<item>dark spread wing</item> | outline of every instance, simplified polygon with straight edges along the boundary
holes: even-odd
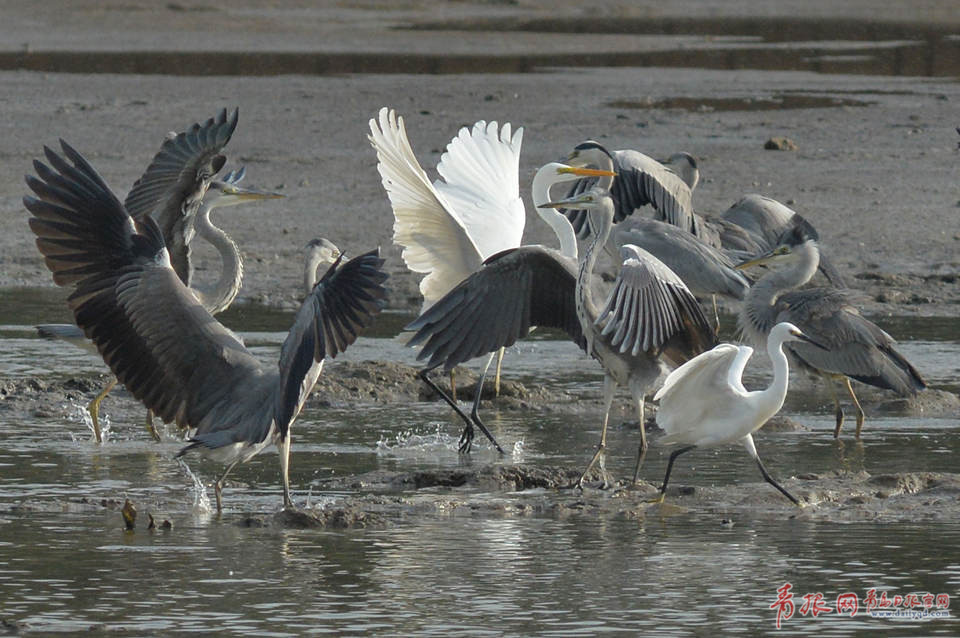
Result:
[[[170,267],[159,227],[150,216],[135,223],[96,172],[77,152],[61,141],[66,160],[49,149],[44,150],[53,170],[40,162],[33,163],[39,179],[28,175],[27,183],[38,197],[25,196],[23,205],[34,214],[29,223],[56,283],[74,288],[68,300],[77,324],[94,343],[110,368],[135,397],[167,421],[202,430],[223,422],[242,422],[269,430],[271,412],[263,423],[263,403],[272,408],[271,396],[276,384],[231,332],[216,321],[197,301]]]
[[[381,270],[384,260],[380,258],[378,249],[354,258],[341,266],[339,258],[328,270],[302,304],[294,323],[282,347],[279,363],[280,377],[280,390],[276,407],[276,420],[282,438],[305,401],[319,374],[320,364],[326,356],[335,357],[349,346],[380,312],[386,303],[387,291],[382,285],[388,276]]]
[[[789,293],[781,296],[776,304],[779,310],[777,321],[791,321],[809,337],[827,348],[823,349],[799,342],[791,342],[786,346],[805,366],[825,372],[845,375],[871,385],[895,391],[902,395],[914,394],[927,386],[920,374],[895,348],[895,341],[876,325],[863,317],[849,302],[850,295],[841,290],[814,288]]]
[[[586,344],[575,308],[576,264],[553,250],[540,246],[524,246],[499,253],[489,258],[481,269],[463,281],[405,328],[416,332],[407,345],[425,344],[417,358],[428,361],[427,366],[433,368],[443,364],[446,372],[465,361],[510,345],[528,334],[531,326],[551,327],[563,330],[583,349]]]
[[[693,231],[693,218],[692,193],[688,185],[676,174],[652,158],[634,151],[614,151],[613,156],[617,176],[613,181],[610,191],[615,206],[614,221],[619,222],[633,214],[636,209],[649,205],[656,211],[655,218],[688,231]],[[586,212],[582,210],[564,210],[579,238],[584,238],[589,235]],[[598,177],[577,179],[566,196],[570,197],[584,192],[597,183]]]
[[[620,273],[596,322],[602,329],[601,333],[613,347],[634,356],[644,351],[657,356],[663,352],[676,366],[716,345],[716,336],[693,295],[680,278],[654,256],[640,248],[629,244],[621,247],[622,262]]]
[[[220,152],[230,139],[237,125],[238,117],[237,108],[229,117],[225,108],[217,116],[209,119],[204,124],[195,123],[187,130],[165,141],[142,176],[137,180],[124,202],[125,208],[134,219],[140,220],[147,215],[152,216],[159,225],[175,271],[183,282],[189,286],[190,271],[189,264],[190,215],[199,206],[210,180],[223,166],[225,158]]]

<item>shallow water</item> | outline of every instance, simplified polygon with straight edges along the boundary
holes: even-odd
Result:
[[[172,458],[181,445],[168,432],[164,444],[151,443],[140,425],[141,410],[121,392],[104,407],[112,422],[107,443],[96,446],[82,417],[83,396],[65,407],[76,416],[65,421],[52,411],[30,414],[0,409],[0,619],[25,631],[123,630],[139,634],[196,631],[282,636],[315,633],[398,635],[591,635],[612,631],[681,634],[720,630],[748,634],[775,629],[777,588],[792,584],[796,614],[783,622],[790,634],[845,635],[882,628],[903,635],[954,635],[954,620],[881,620],[865,616],[800,616],[803,595],[821,593],[831,607],[842,592],[856,592],[862,606],[868,589],[903,595],[915,592],[955,594],[960,583],[960,523],[949,517],[938,521],[832,523],[800,519],[785,500],[769,510],[676,508],[636,517],[565,508],[562,514],[524,513],[523,503],[545,491],[487,492],[478,488],[426,488],[413,493],[419,505],[388,525],[346,530],[303,530],[244,526],[249,516],[268,516],[279,509],[277,457],[268,453],[235,470],[225,490],[226,512],[219,518],[201,506],[191,478]],[[483,441],[468,459],[456,453],[460,425],[437,403],[339,406],[306,409],[295,425],[291,476],[296,503],[333,506],[366,493],[359,487],[324,491],[329,479],[379,470],[405,472],[516,463],[579,468],[586,462],[599,436],[599,409],[594,402],[570,411],[485,410],[486,420],[509,454],[501,458]],[[958,419],[871,415],[862,445],[847,436],[835,443],[831,408],[814,387],[797,383],[784,412],[810,430],[757,435],[759,453],[774,476],[785,477],[843,469],[880,474],[902,471],[955,471],[960,429]],[[98,376],[104,369],[95,356],[35,337],[21,314],[0,313],[0,378]],[[504,362],[508,377],[562,388],[592,401],[600,391],[599,372],[567,343],[539,337],[514,347]],[[958,387],[956,321],[893,320],[882,325],[903,339],[901,348],[936,387]],[[677,488],[748,483],[770,491],[740,448],[693,451],[679,460],[670,484]],[[266,361],[274,358],[290,314],[243,306],[226,319]],[[391,336],[408,317],[390,316],[346,353],[345,359],[414,361],[415,353]],[[638,433],[622,405],[610,431],[608,467],[619,478],[631,474]],[[666,452],[654,441],[641,476],[657,485],[666,465]],[[611,493],[560,490],[549,497],[567,505],[615,498]],[[140,509],[137,530],[125,532],[117,506],[128,498]],[[191,469],[208,483],[219,468],[205,461],[190,460]],[[146,531],[146,512],[173,522],[171,531]],[[478,507],[443,508],[452,498]],[[749,380],[761,384],[767,375],[763,366]],[[39,303],[34,313],[50,317]]]

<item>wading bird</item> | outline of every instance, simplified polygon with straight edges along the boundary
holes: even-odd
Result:
[[[525,246],[498,254],[486,262],[484,268],[462,282],[406,328],[417,331],[409,344],[425,343],[418,358],[428,360],[428,368],[444,364],[445,369],[513,342],[528,333],[531,324],[560,329],[604,367],[604,414],[599,448],[577,484],[582,486],[585,476],[599,460],[605,486],[609,484],[604,465],[607,420],[616,385],[626,385],[630,390],[641,424],[641,440],[635,472],[635,479],[647,448],[644,427],[644,395],[661,373],[661,358],[676,366],[715,344],[715,336],[695,299],[680,279],[649,253],[633,246],[622,247],[623,264],[604,308],[595,302],[593,271],[599,249],[609,234],[614,211],[607,189],[611,176],[604,176],[598,185],[575,197],[540,206],[551,209],[572,205],[588,210],[594,237],[579,264],[551,249],[540,246]]]
[[[238,462],[246,461],[273,441],[280,453],[284,506],[292,506],[289,491],[290,428],[319,376],[324,358],[342,352],[384,307],[386,293],[378,250],[367,253],[342,264],[339,259],[307,296],[282,347],[276,371],[264,367],[227,328],[215,320],[180,279],[170,260],[159,225],[150,215],[135,221],[88,162],[62,140],[62,156],[45,147],[45,155],[52,168],[35,160],[36,177],[27,175],[26,182],[36,196],[24,196],[24,206],[31,212],[30,227],[37,236],[37,245],[57,285],[73,288],[68,301],[77,323],[93,341],[107,364],[131,393],[164,420],[194,430],[191,442],[180,454],[195,450],[229,466],[215,483],[218,510],[222,509],[220,494],[223,479]]]
[[[411,271],[425,275],[420,284],[424,311],[466,277],[480,269],[486,259],[504,250],[520,246],[526,218],[524,206],[519,193],[519,160],[523,129],[513,132],[508,122],[499,128],[496,122],[477,121],[470,130],[465,126],[448,145],[436,169],[442,179],[431,182],[413,152],[405,131],[404,120],[392,110],[382,107],[377,120],[371,119],[369,141],[377,153],[379,171],[394,212],[394,242],[403,247],[402,257]],[[570,172],[545,171],[533,182],[534,200],[554,183],[571,180]],[[554,226],[563,250],[575,258],[576,241],[567,238],[564,229]],[[499,391],[500,351],[494,390]],[[579,176],[597,175],[596,170],[580,170]]]
[[[483,296],[495,293],[497,286],[525,286],[532,281],[511,280],[512,276],[523,277],[545,275],[536,286],[564,285],[563,269],[575,275],[578,255],[576,238],[568,220],[554,209],[539,207],[549,201],[551,187],[555,184],[578,179],[585,175],[610,176],[614,174],[602,170],[575,168],[555,162],[540,167],[534,177],[532,187],[534,204],[541,219],[555,231],[560,245],[559,251],[539,245],[528,245],[502,251],[485,261],[475,275],[471,275],[455,288],[457,296],[448,293],[436,309],[428,308],[407,329],[421,331],[407,345],[415,345],[436,334],[418,356],[419,361],[429,357],[429,362],[419,373],[422,380],[434,390],[467,423],[460,441],[460,452],[470,452],[476,424],[499,452],[503,451],[477,414],[482,385],[481,381],[476,392],[472,416],[468,417],[460,408],[453,397],[448,395],[429,378],[429,373],[442,364],[446,373],[450,373],[459,364],[489,352],[501,353],[518,339],[524,337],[537,325],[565,328],[554,323],[558,319],[550,314],[554,309],[543,308],[547,314],[527,317],[530,311],[524,310],[522,325],[496,335],[488,334],[464,348],[460,333],[463,328],[454,316],[462,312],[453,299],[460,295]],[[544,306],[549,306],[552,290],[514,290],[515,294],[544,293]],[[499,344],[492,350],[484,349],[492,339]],[[578,327],[570,336],[576,341],[581,340]],[[572,296],[575,277],[569,280],[569,292]],[[535,303],[531,311],[537,312],[542,304]],[[523,272],[530,267],[543,270]],[[560,267],[554,272],[550,272],[551,265]],[[540,317],[549,323],[540,324]],[[450,319],[445,316],[446,312],[452,313]],[[569,323],[570,329],[579,324]]]
[[[656,211],[657,219],[689,231],[693,214],[692,193],[699,181],[699,170],[695,158],[687,153],[676,153],[663,163],[635,150],[621,150],[609,151],[596,142],[589,140],[576,146],[566,159],[568,163],[579,166],[592,164],[600,168],[607,168],[610,164],[618,174],[610,189],[615,207],[614,222],[619,223],[631,216],[636,209],[649,205]],[[569,210],[565,212],[579,238],[586,238],[589,234],[586,211]],[[571,197],[586,191],[597,183],[597,179],[587,178],[575,183],[566,196]]]
[[[838,438],[844,419],[844,415],[834,383],[835,379],[843,381],[857,411],[856,439],[860,437],[864,419],[864,413],[850,383],[854,379],[876,387],[893,390],[902,396],[914,395],[927,386],[919,373],[894,347],[895,341],[890,335],[863,317],[853,305],[850,291],[828,288],[811,288],[795,290],[808,282],[817,270],[819,255],[817,243],[802,226],[796,226],[783,236],[780,244],[767,253],[738,265],[741,269],[760,264],[778,264],[783,265],[768,272],[751,287],[738,319],[740,330],[749,341],[762,347],[775,324],[786,321],[792,323],[823,347],[798,342],[787,346],[788,354],[799,368],[824,378],[835,403],[836,425],[833,436]]]
[[[819,235],[811,223],[795,211],[776,200],[757,194],[748,194],[735,203],[719,217],[728,222],[727,228],[738,229],[738,234],[727,232],[721,232],[721,242],[724,248],[740,257],[739,261],[771,250],[780,243],[780,238],[797,226],[802,227],[808,236],[819,242]],[[821,251],[818,268],[832,285],[841,288],[846,287],[843,277],[829,259]],[[749,237],[745,242],[738,241],[745,234]]]
[[[241,286],[243,271],[239,248],[223,230],[213,225],[209,216],[214,209],[265,199],[282,198],[282,194],[242,187],[237,184],[246,176],[244,168],[229,173],[220,180],[214,178],[226,161],[221,152],[230,139],[238,121],[237,109],[230,116],[224,108],[217,116],[207,120],[204,124],[196,123],[183,132],[168,136],[144,173],[135,183],[124,203],[126,210],[137,221],[149,215],[154,218],[161,229],[175,272],[211,314],[218,314],[231,305]],[[191,243],[196,233],[214,246],[221,259],[221,273],[213,287],[200,287],[192,281]],[[80,328],[71,324],[42,324],[36,327],[41,336],[63,340],[93,351]],[[99,421],[99,405],[118,382],[115,377],[88,405],[97,442],[103,442]],[[153,418],[149,413],[146,420],[148,431],[155,440],[161,440],[153,425]]]
[[[787,394],[789,373],[788,362],[781,346],[787,341],[801,341],[818,346],[795,326],[785,321],[773,326],[767,341],[767,352],[773,364],[774,379],[765,390],[747,391],[741,381],[744,369],[753,352],[751,347],[724,343],[690,360],[670,373],[653,399],[661,403],[656,416],[657,423],[666,433],[658,442],[665,445],[684,445],[671,453],[657,503],[663,501],[673,465],[678,456],[699,447],[712,447],[737,442],[741,443],[756,462],[764,479],[795,504],[800,502],[770,476],[758,456],[752,435],[780,410]]]

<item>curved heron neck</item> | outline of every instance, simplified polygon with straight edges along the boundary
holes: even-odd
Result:
[[[320,278],[318,275],[318,268],[324,260],[315,254],[311,253],[307,255],[304,268],[304,274],[303,281],[306,294],[310,294]]]
[[[222,263],[221,273],[216,283],[211,291],[201,291],[200,297],[203,304],[211,314],[216,314],[224,310],[231,305],[238,293],[242,283],[243,271],[241,256],[237,244],[221,229],[213,225],[209,217],[213,207],[203,204],[195,220],[195,226],[198,234],[214,246],[218,252]]]
[[[811,279],[817,270],[819,259],[819,251],[813,243],[808,243],[797,248],[793,253],[799,258],[789,265],[772,270],[762,277],[750,288],[744,310],[750,321],[759,332],[765,335],[772,329],[776,322],[779,311],[775,305],[782,294],[801,287]]]
[[[550,189],[553,185],[562,181],[552,168],[543,167],[535,174],[532,185],[532,196],[535,209],[541,219],[553,229],[559,241],[561,254],[574,260],[578,260],[578,248],[575,233],[572,226],[566,217],[553,208],[540,208],[540,205],[550,202]]]

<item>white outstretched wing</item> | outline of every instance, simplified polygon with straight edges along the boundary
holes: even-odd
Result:
[[[661,440],[663,444],[679,443],[706,440],[708,433],[700,431],[702,425],[710,422],[710,418],[726,411],[723,407],[738,402],[746,392],[740,380],[745,366],[753,351],[750,347],[725,343],[699,355],[671,372],[653,398],[661,403],[657,415],[657,424],[667,433]]]
[[[475,123],[471,129],[464,126],[448,145],[436,169],[443,179],[434,182],[434,186],[452,206],[452,211],[475,244],[484,260],[497,253],[520,245],[525,223],[525,211],[519,192],[519,161],[523,131],[520,127],[511,136],[511,124],[505,123],[498,129],[498,123],[481,121]]]
[[[369,139],[378,156],[378,170],[394,211],[394,242],[403,247],[402,257],[410,271],[427,274],[420,284],[425,309],[482,265],[483,257],[448,201],[432,184],[413,153],[406,135],[403,120],[392,110],[381,108],[378,121],[371,118]]]

